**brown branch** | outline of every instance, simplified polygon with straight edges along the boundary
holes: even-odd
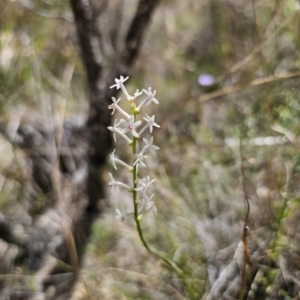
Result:
[[[139,53],[145,34],[145,32],[150,22],[153,13],[158,4],[159,4],[160,0],[151,0],[153,1],[145,0],[140,0],[134,17],[132,21],[126,37],[124,49],[122,52],[119,62],[118,71],[121,74],[128,74],[129,70],[135,61]]]
[[[96,86],[95,85],[101,75],[102,69],[102,56],[100,51],[99,40],[98,38],[100,34],[98,30],[93,16],[94,10],[93,6],[90,0],[70,0],[70,1],[74,16],[78,39],[80,49],[84,67],[85,67],[88,79],[89,88],[93,90]]]

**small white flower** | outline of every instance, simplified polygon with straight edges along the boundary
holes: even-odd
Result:
[[[121,221],[125,221],[125,220],[127,217],[127,213],[122,212],[124,213],[122,213],[119,209],[116,209],[115,212],[116,213],[115,216],[116,219],[120,219]]]
[[[141,152],[144,153],[147,151],[148,151],[154,155],[156,155],[155,151],[159,150],[159,147],[155,145],[153,145],[153,137],[152,135],[149,141],[145,138],[143,138],[143,143],[144,141],[145,145],[142,150]]]
[[[146,157],[147,159],[147,156],[143,155],[142,151],[141,153],[137,154],[137,158],[133,165],[133,166],[137,166],[137,170],[138,172],[138,168],[145,168],[146,166],[147,165],[143,162]]]
[[[120,122],[118,124],[117,119],[115,119],[114,124],[113,126],[109,126],[108,129],[113,132],[113,136],[115,143],[116,141],[116,128],[117,130],[121,128],[119,128]]]
[[[137,89],[133,96],[131,96],[127,99],[130,100],[133,102],[135,102],[137,97],[138,97],[143,94],[143,91],[141,91],[141,92]]]
[[[124,166],[125,167],[131,172],[133,169],[133,167],[132,167],[123,161],[119,159],[114,156],[115,150],[114,148],[114,150],[110,155],[111,160],[114,168],[115,168],[116,171],[117,169],[116,163],[117,163]]]
[[[119,186],[123,187],[129,191],[132,191],[132,188],[126,184],[121,182],[116,181],[113,177],[111,173],[109,173],[109,174],[111,181],[107,184],[112,187],[112,191],[114,188],[115,187],[117,187],[117,190]]]
[[[155,127],[160,128],[160,124],[159,126],[156,122],[155,124],[155,115],[152,115],[150,118],[147,114],[143,119],[149,124],[150,131],[152,134],[153,129],[153,125]]]
[[[122,84],[128,80],[129,78],[129,77],[128,75],[125,79],[123,76],[120,76],[120,79],[115,78],[117,79],[115,79],[116,84],[113,85],[109,88],[115,88],[116,86],[116,89],[120,89]]]
[[[154,210],[154,213],[157,214],[157,210],[154,201],[150,200],[153,198],[154,194],[153,194],[149,197],[145,194],[144,193],[143,198],[140,202],[141,206],[139,209],[139,215],[144,215],[149,212],[149,211]]]
[[[113,166],[115,169],[116,171],[117,169],[115,162],[115,156],[114,158],[115,148],[114,151],[110,154],[110,158],[112,162]]]
[[[153,88],[149,87],[148,90],[148,91],[144,89],[145,90],[143,90],[146,95],[147,93],[147,95],[149,99],[147,101],[146,105],[148,105],[151,103],[149,102],[154,102],[155,104],[159,104],[159,101],[155,98],[153,97],[156,95],[156,91],[155,89],[152,93],[151,89]]]
[[[151,181],[149,176],[148,176],[144,178],[139,180],[137,188],[134,189],[137,191],[143,191],[143,194],[146,190],[156,179],[152,179]]]
[[[132,142],[132,140],[124,133],[124,129],[122,129],[118,126],[123,122],[124,122],[123,118],[118,124],[116,118],[113,126],[109,126],[108,129],[114,133],[113,136],[115,143],[116,141],[116,133],[118,134],[125,139],[128,143],[129,144],[133,143]]]
[[[114,189],[115,185],[116,182],[111,173],[109,173],[109,176],[111,180],[108,184],[108,185],[112,187],[112,191]]]
[[[116,107],[118,104],[118,103],[121,99],[122,98],[118,98],[118,100],[114,97],[112,97],[112,99],[113,103],[107,107],[109,108],[107,109],[112,109],[112,114],[116,113],[115,112]]]
[[[131,133],[134,137],[139,138],[139,134],[134,130],[142,124],[142,122],[141,120],[134,122],[134,116],[132,115],[128,121],[127,121],[123,119],[120,120],[121,123],[124,124],[124,128],[125,127],[123,131],[124,133],[131,132]]]
[[[115,79],[116,84],[113,85],[109,88],[115,88],[116,86],[116,89],[120,89],[121,88],[127,99],[130,99],[131,97],[128,93],[124,85],[124,82],[128,80],[129,77],[128,76],[125,78],[122,76],[120,76],[120,79]]]
[[[135,93],[134,94],[135,99],[136,98],[143,94],[143,91],[141,91],[141,92],[137,89]]]
[[[119,106],[118,103],[121,99],[120,97],[117,101],[115,97],[112,97],[112,99],[113,103],[107,107],[109,108],[107,109],[113,109],[112,114],[114,114],[116,109],[128,119],[130,118],[130,115]]]
[[[140,137],[142,133],[148,128],[150,129],[150,133],[152,133],[153,129],[153,127],[155,127],[159,128],[160,126],[156,123],[155,122],[155,115],[154,115],[150,117],[146,114],[147,115],[143,118],[147,123],[140,131],[138,134]]]
[[[157,99],[155,98],[156,92],[156,90],[155,89],[153,93],[151,90],[151,86],[150,88],[149,86],[148,91],[144,89],[144,91],[143,89],[144,93],[148,96],[146,98],[142,100],[142,102],[138,105],[137,110],[137,111],[141,111],[140,110],[144,105],[148,105],[152,102],[156,103],[157,104],[159,103]]]

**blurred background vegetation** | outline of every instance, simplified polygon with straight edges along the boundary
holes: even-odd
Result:
[[[142,222],[147,240],[183,267],[197,295],[195,299],[238,299],[243,261],[243,248],[241,243],[247,207],[245,194],[250,204],[248,243],[251,262],[248,266],[244,299],[300,299],[300,231],[299,222],[300,190],[299,186],[300,174],[299,136],[300,132],[300,58],[300,33],[299,2],[295,0],[240,0],[172,1],[164,0],[157,6],[143,40],[140,54],[130,74],[129,91],[151,87],[156,90],[160,104],[149,109],[161,126],[155,133],[155,144],[160,147],[159,153],[150,163],[149,175],[157,179],[154,188],[158,216],[149,214]],[[62,143],[56,143],[42,127],[64,128],[64,133],[53,129],[62,141],[69,127],[81,131],[88,117],[89,105],[85,70],[82,64],[72,10],[68,1],[5,0],[0,2],[0,116],[1,120],[0,167],[0,222],[12,224],[15,236],[23,236],[41,214],[50,207],[57,205],[57,192],[63,201],[77,190],[77,183],[86,178],[86,167],[81,162],[81,156],[86,157],[86,143],[78,143],[72,152],[74,161],[54,160],[47,163],[45,169],[58,162],[61,174],[76,169],[68,179],[69,187],[61,192],[49,187],[49,173],[39,173],[36,166],[45,165],[45,152],[52,151],[54,156],[69,149]],[[108,189],[106,199],[101,202],[102,213],[95,222],[81,261],[70,299],[182,299],[186,297],[181,283],[158,261],[148,255],[141,245],[132,220],[119,221],[114,218],[115,208],[132,210],[131,197],[123,191],[111,193]],[[0,238],[1,268],[0,299],[51,299],[55,285],[49,283],[43,291],[37,290],[36,276],[27,264],[17,265],[18,244]],[[108,74],[116,56],[115,49],[121,49],[138,1],[125,0],[101,1],[94,2],[95,7],[102,10],[97,21],[103,43],[102,64]],[[208,86],[199,85],[198,77],[207,73],[214,77],[214,83]],[[61,267],[54,275],[68,273],[70,262],[61,262]],[[122,171],[114,175],[125,181],[128,175]],[[121,156],[125,160],[130,156],[124,146]]]

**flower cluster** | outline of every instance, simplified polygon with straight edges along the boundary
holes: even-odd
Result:
[[[113,115],[117,110],[123,118],[119,120],[115,119],[113,126],[108,127],[109,130],[113,132],[113,136],[115,143],[117,140],[117,136],[123,138],[132,148],[133,157],[132,164],[129,164],[116,157],[115,150],[109,155],[113,166],[117,171],[117,166],[122,166],[128,169],[133,175],[132,186],[119,181],[115,180],[111,173],[109,173],[110,179],[109,185],[112,189],[121,187],[132,193],[133,197],[134,210],[133,214],[137,220],[139,219],[148,212],[152,210],[156,213],[156,208],[152,199],[154,195],[148,196],[147,191],[148,187],[156,180],[154,179],[151,180],[149,176],[142,178],[138,178],[138,172],[140,168],[146,168],[146,161],[148,153],[155,155],[155,152],[160,148],[153,144],[153,136],[151,136],[154,127],[160,127],[155,121],[155,116],[148,116],[146,113],[141,120],[137,120],[137,117],[144,106],[153,103],[157,104],[160,102],[155,98],[156,92],[150,89],[141,91],[137,90],[133,95],[130,95],[124,85],[124,82],[128,80],[128,77],[124,78],[122,75],[119,79],[115,79],[116,84],[110,87],[112,88],[121,89],[130,104],[131,109],[130,113],[126,112],[119,104],[121,98],[117,99],[112,96],[112,103],[108,108],[112,110]],[[129,213],[123,213],[118,209],[116,209],[116,217],[123,220],[131,214]],[[150,133],[150,138],[148,139],[142,136],[148,129]],[[145,95],[143,99],[137,103],[137,99],[144,94]],[[142,140],[143,142],[143,146],[137,143]]]

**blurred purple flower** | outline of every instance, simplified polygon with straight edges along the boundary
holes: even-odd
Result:
[[[215,77],[213,75],[209,74],[202,74],[198,77],[198,81],[199,85],[207,87],[207,86],[211,86],[212,85],[215,83]]]

